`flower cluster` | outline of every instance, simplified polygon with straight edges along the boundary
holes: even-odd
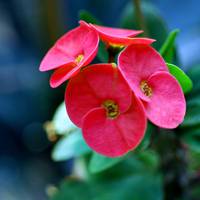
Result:
[[[141,31],[113,28],[90,24],[80,20],[80,25],[76,28],[70,31],[58,40],[52,48],[48,52],[41,63],[40,67],[40,71],[55,70],[50,79],[50,86],[57,87],[67,80],[70,79],[67,85],[65,97],[66,108],[69,116],[73,123],[82,129],[83,136],[86,142],[92,149],[101,154],[111,157],[121,156],[137,147],[143,138],[146,130],[147,119],[157,126],[164,128],[175,128],[183,121],[185,113],[186,107],[184,95],[180,86],[176,79],[170,74],[164,61],[157,51],[150,46],[154,41],[153,39],[136,37]],[[107,48],[117,49],[121,51],[118,56],[117,64],[113,63],[105,63],[89,65],[96,56],[100,39],[105,43]]]

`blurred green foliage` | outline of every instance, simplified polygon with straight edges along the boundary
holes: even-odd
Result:
[[[161,47],[159,51],[161,55],[165,60],[167,62],[172,62],[174,60],[175,52],[175,42],[177,35],[180,32],[178,31],[180,30],[176,29],[172,31],[171,31],[168,36],[167,38]]]
[[[144,17],[145,25],[146,23],[146,28],[148,31],[149,32],[145,34],[149,37],[157,40],[153,45],[158,51],[164,42],[167,36],[168,30],[167,32],[167,27],[159,12],[155,6],[149,2],[145,1],[141,1],[141,11]],[[122,12],[121,19],[121,26],[122,28],[135,29],[140,29],[137,18],[138,17],[136,14],[135,7],[132,2],[129,2],[125,8]]]
[[[112,200],[110,199],[116,200],[120,200],[124,199],[129,200],[142,200],[140,199],[147,200],[145,199],[152,200],[159,200],[163,199],[162,189],[160,185],[161,181],[160,176],[150,175],[144,174],[146,175],[136,175],[123,178],[116,180],[104,180],[96,182],[90,181],[92,182],[85,182],[77,180],[70,180],[65,182],[61,185],[60,192],[55,195],[50,199],[55,200],[67,200],[65,199],[79,200],[81,196],[81,200]]]

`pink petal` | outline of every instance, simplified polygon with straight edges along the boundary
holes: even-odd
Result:
[[[152,88],[152,92],[153,92],[149,102],[144,104],[146,109],[147,116],[152,123],[153,123],[160,127],[165,128],[175,128],[180,124],[181,124],[184,118],[186,110],[186,104],[183,92],[179,84],[175,78],[168,73],[166,72],[158,72],[154,74],[149,78],[148,83]]]
[[[77,76],[73,77],[69,82],[66,89],[65,96],[65,102],[67,111],[69,116],[73,123],[79,127],[81,127],[81,122],[84,115],[92,109],[101,106],[101,102],[100,101],[90,86],[85,79],[85,78],[81,71]]]
[[[44,58],[41,63],[40,68],[41,71],[46,71],[61,67],[66,64],[70,64],[68,63],[75,64],[75,60],[78,55],[82,54],[84,57],[83,61],[78,64],[82,66],[83,66],[88,64],[95,56],[97,52],[99,40],[98,34],[93,30],[89,27],[83,24],[80,25],[80,26],[70,31],[60,38],[50,50],[49,50]]]
[[[95,64],[83,70],[83,73],[87,82],[88,82],[90,86],[98,97],[98,98],[102,99],[102,101],[110,99],[110,100],[114,100],[119,106],[121,112],[125,112],[129,107],[131,104],[131,99],[132,93],[129,86],[128,85],[122,76],[120,72],[117,67],[113,67],[113,65],[111,64]]]
[[[125,154],[129,151],[137,147],[141,141],[144,135],[146,127],[146,118],[144,112],[143,107],[139,101],[134,96],[132,105],[128,111],[120,115],[115,119],[110,119],[106,117],[106,111],[102,108],[96,108],[91,111],[84,117],[82,130],[83,132],[83,136],[88,145],[94,150],[99,153],[109,157],[114,157],[121,156]]]
[[[131,38],[143,32],[144,31],[138,30],[133,30],[125,29],[113,28],[102,26],[91,24],[90,24],[99,34],[102,40],[109,43],[118,44],[122,44],[126,45],[131,44]]]
[[[47,53],[43,59],[40,65],[39,71],[46,71],[50,70],[67,65],[67,66],[71,65],[72,66],[76,65],[74,61],[74,58],[69,56],[63,51],[55,47],[52,47]]]
[[[149,98],[145,96],[142,92],[140,88],[140,85],[141,81],[146,80],[154,73],[158,71],[168,71],[168,69],[163,59],[159,54],[158,52],[148,45],[142,44],[135,44],[125,48],[120,54],[118,58],[118,63],[119,69],[124,77],[125,78],[136,95],[146,101],[149,101]]]
[[[69,67],[66,66],[62,67],[61,67],[55,70],[53,74],[51,75],[50,82],[50,86],[53,88],[55,88],[59,86],[67,80],[75,75],[79,72],[80,67],[78,66],[79,67],[67,66]]]
[[[148,38],[139,37],[137,38],[136,36],[135,38],[131,38],[129,42],[130,46],[132,44],[144,44],[149,45],[156,41],[156,40]]]
[[[132,94],[130,89],[126,82],[117,68],[113,67],[112,64],[96,64],[91,66],[84,69],[78,74],[69,81],[66,91],[65,98],[66,105],[68,113],[71,119],[77,126],[81,127],[81,121],[84,115],[92,109],[97,107],[101,107],[105,100],[112,100],[116,102],[119,106],[120,111],[124,112],[128,109],[131,104]]]

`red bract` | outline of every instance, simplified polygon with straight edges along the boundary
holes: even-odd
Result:
[[[144,31],[138,30],[131,30],[127,29],[113,28],[92,24],[89,25],[95,29],[99,34],[100,38],[108,45],[115,46],[117,45],[124,46],[132,44],[150,44],[154,42],[155,40],[148,38],[136,38],[135,36],[143,32]]]
[[[128,85],[117,68],[110,64],[96,64],[83,69],[80,73],[71,79],[68,84],[65,95],[65,101],[68,114],[72,121],[78,126],[82,128],[83,136],[88,145],[97,152],[106,156],[111,157],[121,156],[133,149],[139,144],[144,135],[146,126],[146,119],[143,106],[141,102],[135,96],[131,91]]]
[[[119,68],[125,78],[136,95],[142,99],[145,107],[148,119],[158,126],[165,128],[175,128],[183,121],[186,109],[186,105],[184,95],[180,86],[176,79],[171,76],[168,71],[167,67],[164,61],[160,55],[151,47],[147,45],[132,45],[123,50],[120,54],[118,58],[118,62]]]
[[[93,59],[96,55],[98,48],[99,39],[98,34],[87,25],[85,24],[80,24],[80,26],[72,30],[67,33],[56,42],[54,46],[50,49],[42,61],[40,67],[40,71],[46,71],[56,69],[52,76],[51,75],[50,84],[53,88],[58,86],[71,77],[78,73],[81,67],[88,65]]]

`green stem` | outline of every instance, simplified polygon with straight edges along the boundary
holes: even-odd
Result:
[[[114,63],[115,62],[115,58],[117,54],[121,51],[121,47],[117,47],[109,46],[107,47],[108,57],[108,63]]]
[[[141,5],[141,0],[133,0],[133,5],[135,10],[135,14],[134,18],[136,18],[136,23],[137,21],[138,28],[144,31],[143,35],[146,37],[148,37],[149,33],[148,35],[148,27],[147,29],[145,18],[142,12]]]

